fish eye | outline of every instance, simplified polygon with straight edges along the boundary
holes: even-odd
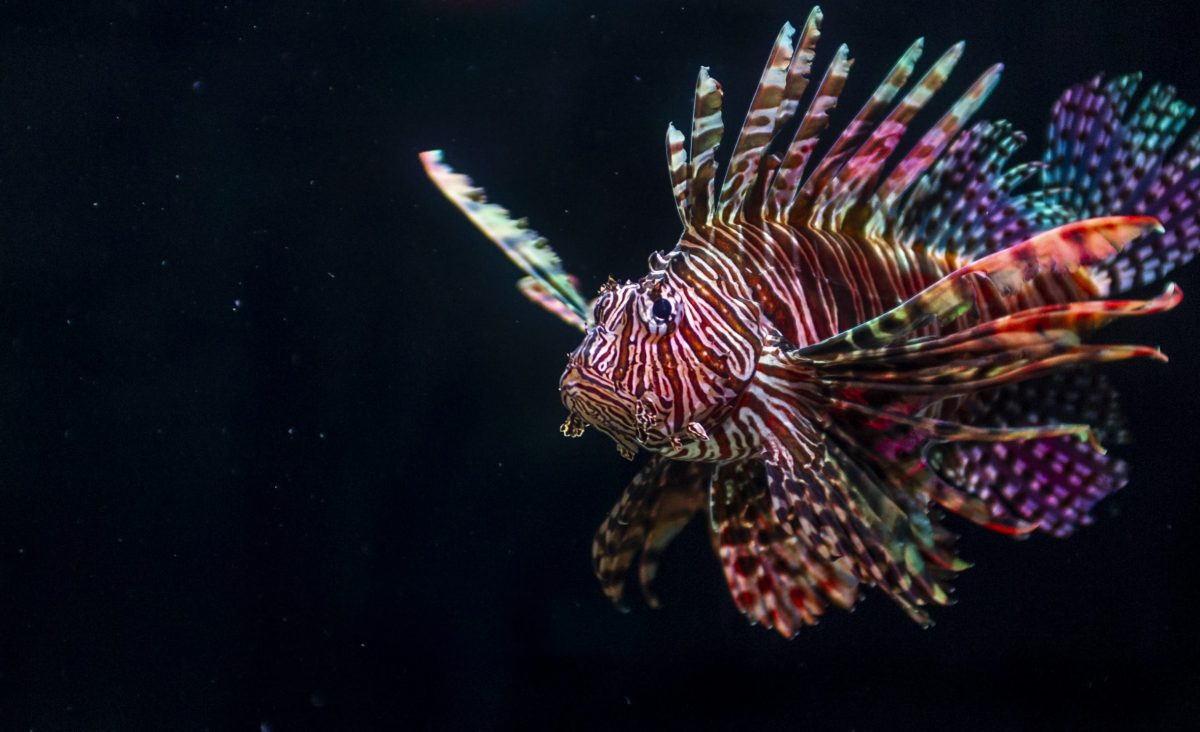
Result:
[[[672,314],[672,306],[670,301],[665,298],[660,298],[653,303],[651,312],[654,318],[660,321],[665,321],[669,320]]]

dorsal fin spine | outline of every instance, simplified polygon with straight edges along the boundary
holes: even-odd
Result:
[[[724,130],[721,112],[722,92],[720,85],[708,75],[708,67],[701,66],[698,76],[695,91],[690,146],[690,157],[688,190],[691,227],[699,231],[711,227],[714,202],[714,180],[716,172],[715,152],[719,145]]]
[[[897,61],[887,75],[849,123],[845,127],[800,189],[797,197],[806,201],[813,210],[819,209],[833,192],[831,183],[846,161],[873,129],[878,119],[910,77],[923,50],[925,40],[918,38]]]
[[[838,48],[819,85],[791,141],[773,181],[767,198],[768,216],[780,220],[788,220],[793,200],[803,177],[804,170],[822,131],[829,123],[828,114],[835,107],[852,64],[847,46],[843,44]]]
[[[729,224],[740,218],[741,208],[756,177],[761,159],[774,134],[777,117],[787,81],[787,72],[794,54],[792,39],[795,31],[790,23],[785,23],[778,35],[743,123],[722,184],[718,204],[718,220]]]
[[[684,146],[684,137],[671,122],[668,126],[666,137],[666,147],[668,163],[668,171],[677,210],[685,230],[691,229],[692,225],[689,207],[689,188],[687,156]]]

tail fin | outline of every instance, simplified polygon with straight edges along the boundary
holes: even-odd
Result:
[[[1103,295],[1118,293],[1159,279],[1194,257],[1200,246],[1200,132],[1194,133],[1184,144],[1176,145],[1181,132],[1195,113],[1195,108],[1177,99],[1174,87],[1154,83],[1129,112],[1141,75],[1132,73],[1103,82],[1101,75],[1066,90],[1054,106],[1042,173],[1042,189],[1059,201],[1065,214],[1075,219],[1103,215],[1133,214],[1154,217],[1163,224],[1164,231],[1141,236],[1114,259],[1094,269],[1108,282],[1101,282]]]

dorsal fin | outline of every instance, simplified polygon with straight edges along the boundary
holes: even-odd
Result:
[[[708,67],[701,67],[696,84],[690,143],[690,159],[688,189],[690,221],[693,229],[706,229],[711,225],[714,202],[714,181],[716,170],[715,153],[724,131],[721,112],[722,92],[720,85],[708,75]]]
[[[828,114],[836,105],[852,64],[847,46],[843,44],[837,50],[809,106],[792,139],[772,182],[766,203],[768,217],[776,219],[785,218],[821,132],[829,124]]]
[[[808,206],[815,208],[830,192],[830,183],[845,161],[867,137],[901,88],[907,83],[923,50],[925,40],[918,38],[905,52],[855,116],[846,126],[801,188],[793,206]]]
[[[1196,220],[1200,205],[1200,132],[1176,147],[1176,141],[1196,109],[1176,98],[1172,86],[1153,84],[1127,114],[1141,75],[1134,74],[1115,78],[1102,85],[1100,77],[1067,89],[1055,105],[1042,174],[1043,194],[1072,217],[1088,216],[1096,211],[1155,216],[1164,224],[1165,232],[1143,237],[1118,258],[1099,267],[1096,272],[1103,293],[1119,292],[1140,284],[1147,284],[1191,259],[1200,249]]]
[[[672,123],[668,127],[666,138],[666,145],[668,164],[668,171],[678,214],[685,229],[691,229],[692,225],[689,204],[687,157],[684,147],[684,135],[676,129]]]
[[[965,262],[1032,235],[1035,230],[1029,216],[1031,207],[1009,196],[1012,187],[1033,171],[1028,169],[1015,176],[1007,176],[1002,173],[1011,156],[1026,138],[1006,121],[992,122],[982,121],[958,137],[896,214],[891,229],[894,240],[909,247],[923,249],[952,262]]]
[[[949,143],[970,117],[988,97],[998,82],[1003,68],[1003,64],[996,64],[983,73],[968,90],[937,123],[919,141],[878,188],[875,198],[879,211],[890,212],[897,201],[922,174],[938,159]]]
[[[742,206],[758,171],[758,167],[764,152],[774,135],[776,121],[788,78],[787,72],[793,57],[792,38],[795,30],[790,23],[785,23],[778,35],[742,126],[721,187],[717,218],[724,223],[731,223],[740,217]]]
[[[798,108],[799,101],[808,87],[817,43],[820,37],[820,24],[824,17],[819,7],[814,7],[810,12],[788,69],[786,82],[775,125],[777,131],[781,129],[793,119]]]
[[[876,128],[869,137],[840,169],[823,194],[826,200],[827,216],[831,224],[840,225],[848,208],[859,201],[861,192],[875,187],[880,172],[914,117],[943,85],[961,57],[964,44],[959,42],[946,51]]]

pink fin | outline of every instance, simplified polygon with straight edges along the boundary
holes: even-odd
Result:
[[[1098,501],[1120,488],[1127,482],[1128,470],[1125,463],[1098,450],[1092,445],[1067,437],[1051,437],[1020,442],[952,444],[930,452],[930,464],[942,479],[979,498],[990,507],[993,521],[1019,521],[1060,537],[1070,535],[1077,527],[1091,522],[1090,511]]]

